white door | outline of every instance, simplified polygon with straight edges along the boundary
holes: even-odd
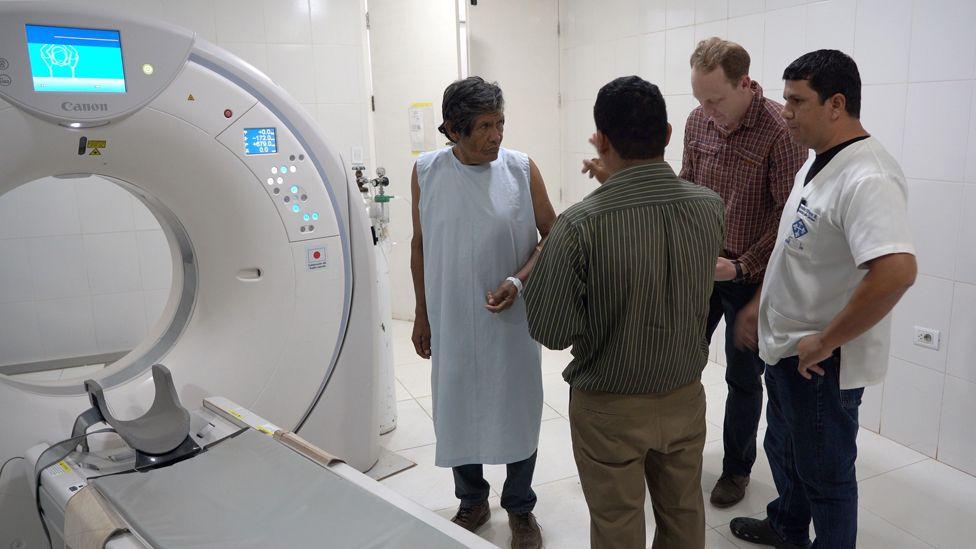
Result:
[[[392,310],[394,318],[413,320],[415,305],[409,262],[412,228],[410,202],[410,177],[415,158],[412,154],[408,122],[408,110],[413,103],[428,102],[434,104],[434,126],[441,124],[440,105],[444,88],[458,77],[457,9],[455,0],[368,0],[372,70],[372,77],[375,106],[373,121],[376,165],[384,166],[391,181],[389,192],[401,198],[391,201],[391,233],[394,243],[390,260],[391,270]],[[437,144],[445,142],[438,133]]]
[[[554,0],[484,0],[473,5],[466,1],[469,61],[470,73],[500,83],[506,102],[506,126],[503,146],[527,153],[538,166],[547,185],[551,201],[559,209],[561,175],[560,146],[559,72],[558,1]]]

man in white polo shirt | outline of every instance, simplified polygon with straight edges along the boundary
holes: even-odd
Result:
[[[767,366],[765,376],[769,402],[767,410],[768,427],[764,443],[779,496],[767,506],[767,519],[736,518],[729,524],[734,535],[747,541],[783,548],[810,547],[809,525],[812,518],[817,536],[812,546],[834,549],[855,548],[857,527],[856,438],[860,400],[865,386],[883,381],[889,354],[890,312],[915,279],[917,267],[907,221],[907,184],[898,164],[860,124],[860,79],[855,61],[838,50],[818,50],[798,58],[784,71],[784,117],[793,141],[817,152],[799,172],[784,210],[759,301],[750,304],[752,319],[758,314],[758,335],[744,320],[737,328],[739,344],[756,345]]]

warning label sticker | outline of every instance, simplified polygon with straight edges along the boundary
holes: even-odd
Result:
[[[326,253],[326,247],[307,248],[307,266],[309,270],[315,270],[324,268],[327,266]]]
[[[107,148],[107,140],[87,140],[87,147],[90,151],[88,154],[92,156],[98,156],[102,154],[99,150]]]
[[[89,139],[85,136],[81,136],[79,139],[77,153],[79,155],[102,156],[102,149],[107,149],[107,140],[97,140]]]

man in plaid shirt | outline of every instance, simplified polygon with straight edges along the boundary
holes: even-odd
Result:
[[[708,187],[720,195],[725,202],[726,234],[725,246],[717,262],[706,332],[709,341],[723,315],[726,322],[726,345],[728,394],[725,411],[723,472],[711,494],[710,502],[717,507],[729,507],[743,499],[756,456],[756,440],[763,399],[762,375],[765,365],[755,352],[757,319],[738,314],[760,289],[768,260],[774,246],[779,219],[794,182],[795,175],[808,157],[808,151],[792,143],[781,115],[782,105],[763,96],[762,87],[748,76],[750,55],[738,44],[713,37],[699,43],[690,59],[693,94],[700,104],[689,116],[686,125],[681,178]]]

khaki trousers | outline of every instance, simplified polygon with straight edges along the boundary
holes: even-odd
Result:
[[[705,519],[701,485],[702,455],[706,434],[704,389],[700,382],[696,381],[668,393],[643,395],[629,395],[572,390],[569,409],[573,448],[584,495],[591,517],[590,530],[591,546],[595,549],[642,548],[646,546],[644,507],[646,485],[651,497],[656,526],[653,549],[703,549],[705,541]]]

